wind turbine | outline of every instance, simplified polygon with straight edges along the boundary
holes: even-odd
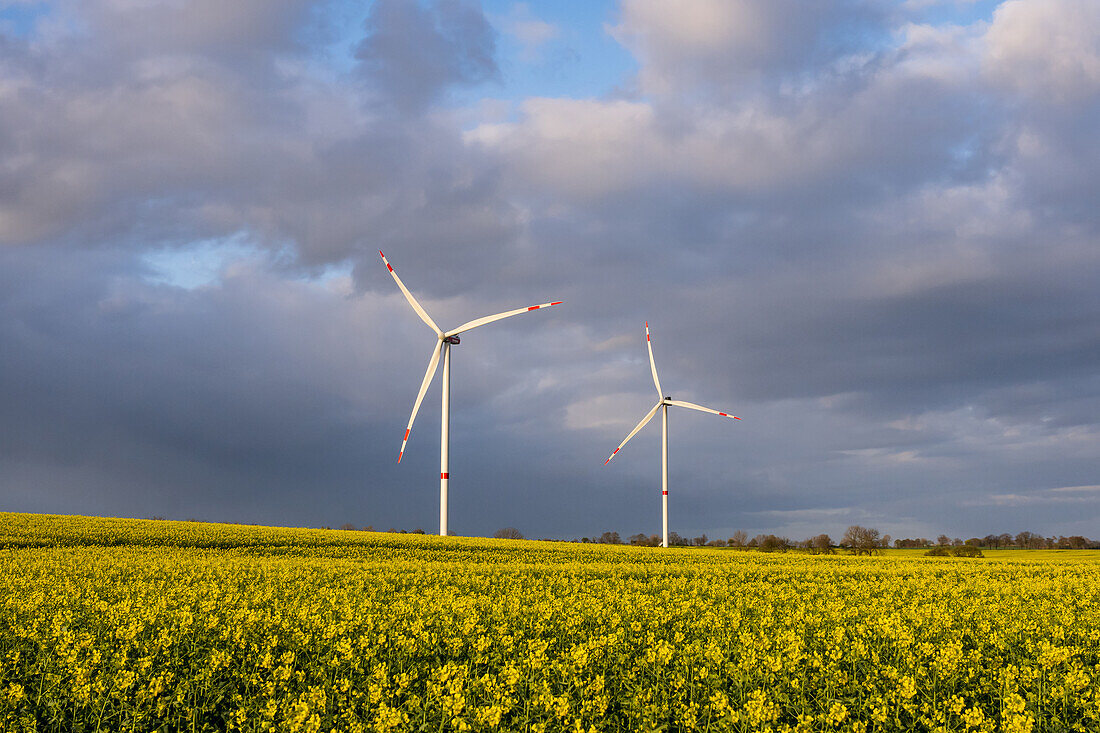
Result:
[[[623,446],[653,418],[659,409],[663,409],[662,416],[662,513],[663,547],[668,547],[668,406],[677,406],[714,414],[735,420],[741,419],[732,415],[686,401],[674,400],[664,394],[659,381],[652,350],[648,322],[645,327],[647,345],[652,376],[659,398],[658,402],[642,419],[608,458],[605,462],[605,466],[610,462]]]
[[[381,251],[379,253],[396,283],[415,312],[436,334],[438,338],[429,361],[427,369],[404,434],[397,462],[401,461],[415,419],[425,394],[436,372],[441,353],[443,357],[441,411],[440,480],[440,536],[447,536],[449,464],[450,367],[450,347],[460,343],[459,334],[477,327],[512,316],[560,304],[561,301],[535,305],[475,319],[447,332],[441,330],[409,291]]]

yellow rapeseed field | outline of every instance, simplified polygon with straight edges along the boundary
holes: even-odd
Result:
[[[0,514],[0,731],[448,731],[452,730],[967,731],[1100,731],[1100,561],[838,556],[768,555],[719,549],[640,548],[36,515]]]

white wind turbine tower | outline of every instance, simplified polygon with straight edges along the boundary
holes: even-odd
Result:
[[[674,400],[664,394],[659,381],[651,346],[648,322],[646,322],[645,331],[652,376],[659,398],[658,402],[642,419],[608,458],[605,462],[605,467],[625,444],[653,418],[659,409],[663,409],[662,418],[662,515],[663,547],[668,547],[668,406],[677,406],[714,414],[736,420],[741,418],[732,415],[686,401]]]
[[[515,315],[560,304],[561,301],[535,305],[475,319],[447,332],[441,330],[414,297],[401,280],[382,252],[379,253],[393,278],[415,312],[437,335],[438,340],[434,348],[421,386],[415,401],[403,439],[397,462],[401,461],[414,421],[426,392],[436,372],[441,353],[443,360],[441,411],[440,483],[440,536],[447,536],[449,461],[450,366],[450,347],[460,343],[459,334],[477,327]]]

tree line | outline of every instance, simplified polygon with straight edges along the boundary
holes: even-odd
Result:
[[[963,540],[940,534],[935,541],[924,538],[894,539],[874,528],[851,525],[837,543],[826,533],[796,541],[772,534],[759,534],[750,538],[747,532],[739,530],[727,539],[711,539],[705,534],[692,538],[683,537],[675,532],[669,532],[669,546],[690,547],[727,547],[768,552],[807,551],[813,554],[830,554],[839,549],[869,555],[886,548],[930,549],[938,548],[1009,549],[1100,549],[1100,542],[1079,535],[1047,537],[1027,530],[1013,535],[1007,533]],[[624,541],[617,531],[607,531],[596,537],[581,537],[581,543],[620,544],[655,547],[662,544],[658,534],[634,534]],[[954,552],[955,555],[971,554],[966,552]]]
[[[965,540],[941,534],[934,541],[926,538],[894,538],[873,528],[851,525],[837,543],[825,532],[802,540],[794,541],[787,537],[770,534],[759,534],[750,538],[747,532],[739,530],[726,539],[710,538],[705,534],[692,538],[683,537],[674,531],[669,533],[669,546],[686,547],[726,547],[767,552],[807,551],[812,554],[830,554],[839,549],[859,554],[870,554],[891,547],[899,549],[973,548],[978,550],[987,549],[1032,549],[1065,550],[1100,549],[1100,540],[1093,540],[1080,535],[1066,536],[1047,536],[1025,530],[1016,534],[1003,533],[970,538]],[[617,531],[605,531],[600,536],[579,538],[580,543],[615,544],[654,547],[661,546],[661,537],[656,534],[633,534],[624,541]],[[509,539],[524,539],[522,532],[512,526],[494,532],[494,538]],[[340,529],[374,531],[370,525],[360,528],[347,522]],[[421,527],[411,531],[389,528],[388,532],[425,534]],[[960,555],[969,553],[957,551],[951,554]]]

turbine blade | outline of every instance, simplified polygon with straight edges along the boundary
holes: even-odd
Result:
[[[446,336],[453,336],[483,325],[509,317],[527,312],[561,304],[561,301],[530,306],[480,318],[468,322],[442,335]]]
[[[646,425],[655,415],[658,409],[662,406],[662,402],[658,402],[635,427],[609,457],[605,463],[606,466],[610,461],[628,441]]]
[[[414,422],[425,394],[433,378],[437,368],[442,348],[444,341],[438,340],[432,354],[421,386],[415,401],[410,418],[403,439],[397,463],[400,463]]]
[[[659,381],[652,350],[648,322],[646,322],[646,339],[652,376],[659,398],[663,400],[665,396],[663,392]]]
[[[380,250],[379,253],[396,283],[418,316],[431,328],[436,332],[437,336],[443,336],[443,333],[407,288],[399,277],[394,269],[390,264],[383,253]]]
[[[669,400],[668,403],[672,405],[697,410],[718,415],[731,419],[740,420],[741,418],[709,408],[692,403],[678,400]]]

